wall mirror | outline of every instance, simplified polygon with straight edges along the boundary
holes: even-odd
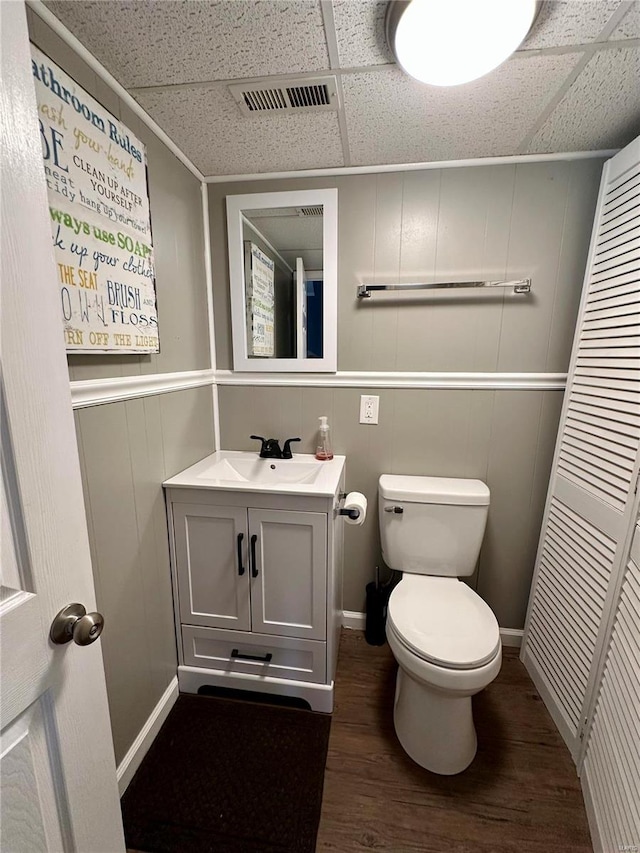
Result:
[[[227,214],[234,370],[257,372],[335,372],[337,368],[337,189],[323,189],[227,196]]]

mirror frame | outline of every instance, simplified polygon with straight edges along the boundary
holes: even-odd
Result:
[[[233,370],[241,372],[337,372],[337,261],[338,221],[337,188],[231,195],[226,197],[232,330],[233,356]],[[243,234],[243,211],[267,208],[323,205],[323,358],[248,358],[247,353],[247,341]]]

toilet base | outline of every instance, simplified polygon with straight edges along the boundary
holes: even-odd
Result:
[[[477,748],[477,739],[472,713],[471,695],[454,696],[435,690],[416,680],[399,666],[397,675],[394,708],[394,723],[397,736],[405,752],[419,765],[432,772],[442,775],[454,775],[465,770],[474,759]]]

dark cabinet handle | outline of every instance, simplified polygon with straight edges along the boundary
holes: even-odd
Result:
[[[272,653],[268,653],[262,656],[240,653],[238,649],[233,649],[231,653],[231,658],[263,662],[271,662],[273,655]]]
[[[243,564],[242,557],[242,544],[244,536],[242,532],[237,535],[237,551],[238,569],[238,573],[241,577],[245,572],[245,568]]]
[[[258,577],[258,571],[256,563],[256,544],[258,536],[255,534],[251,536],[251,574],[253,578]]]

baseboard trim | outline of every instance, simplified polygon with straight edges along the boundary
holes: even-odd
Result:
[[[364,630],[366,621],[366,615],[367,614],[353,611],[343,611],[342,620],[342,627],[347,629]]]
[[[342,627],[347,629],[364,630],[366,622],[366,614],[360,612],[344,610],[342,616]],[[506,646],[519,648],[522,644],[523,630],[519,629],[500,628],[500,634],[503,646]]]
[[[521,647],[523,638],[523,629],[500,628],[500,634],[503,647],[505,646],[519,648]]]
[[[178,697],[178,679],[176,675],[172,680],[140,731],[130,748],[117,768],[117,778],[120,796],[123,795],[145,756]]]

